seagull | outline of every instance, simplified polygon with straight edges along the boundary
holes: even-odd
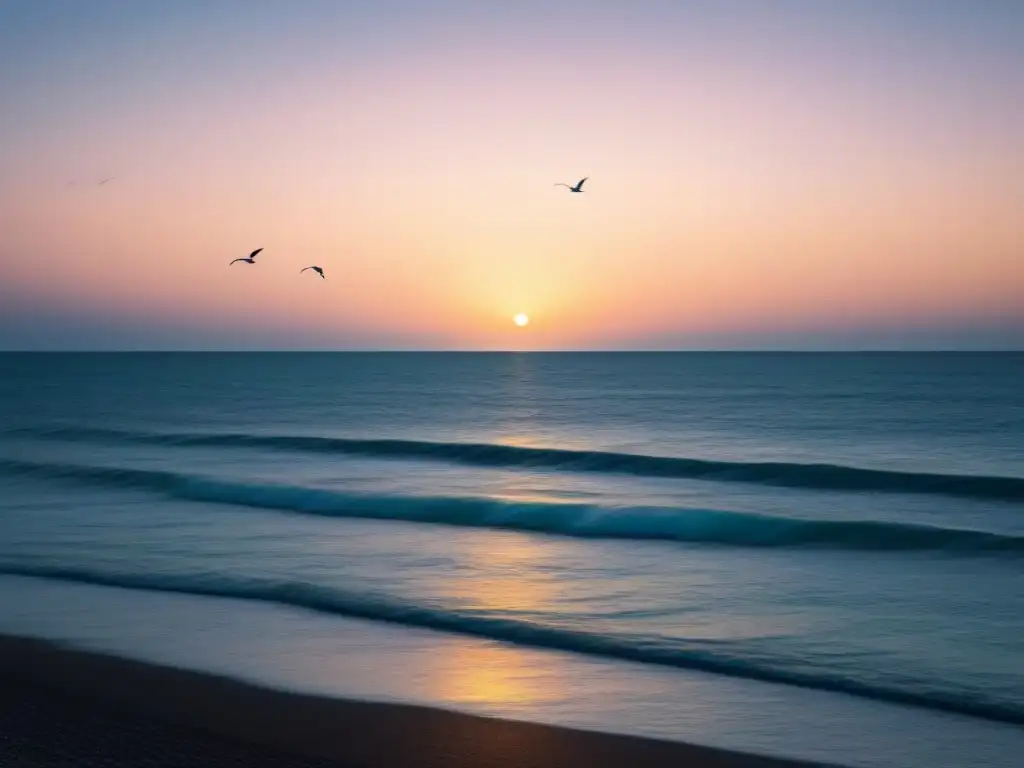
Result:
[[[110,176],[96,182],[95,182],[95,186],[102,186],[115,179],[117,177]],[[73,187],[78,186],[81,184],[87,184],[92,185],[94,182],[87,182],[76,180],[69,180],[68,185]]]
[[[255,250],[250,254],[248,258],[238,258],[230,262],[229,266],[239,261],[244,262],[251,264],[255,264],[255,258],[264,248],[260,248]]]
[[[575,187],[569,185],[564,183],[558,183],[553,186],[566,186],[571,192],[578,193],[583,192],[582,187],[584,183],[589,177],[585,177],[577,183]]]
[[[310,266],[300,270],[300,274],[306,270],[311,269],[318,273],[321,278],[325,279],[324,271],[321,267],[317,266]]]

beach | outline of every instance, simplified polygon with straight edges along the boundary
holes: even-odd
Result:
[[[563,0],[556,2],[166,2],[0,2],[0,649],[0,768],[783,768],[1024,768],[1024,278],[1021,229],[1024,2],[810,2]]]
[[[679,766],[698,768],[787,768],[812,764],[777,760],[676,743],[487,718],[420,707],[349,701],[275,691],[221,677],[69,649],[45,641],[0,636],[0,759],[5,768],[49,768],[115,765],[146,766],[257,766],[269,768],[325,768],[329,766],[397,768],[559,768],[576,765],[597,768]]]

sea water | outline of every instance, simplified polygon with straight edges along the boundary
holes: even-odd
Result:
[[[590,671],[535,684],[528,697],[557,699],[561,722],[575,705],[588,726],[648,734],[649,707],[632,704],[594,716],[592,698],[610,686],[628,702],[628,681],[698,674],[704,687],[745,685],[744,691],[792,691],[954,718],[965,739],[996,739],[989,727],[1020,733],[1024,707],[1024,354],[711,354],[180,354],[0,354],[0,575],[8,577],[2,630],[73,634],[69,597],[81,584],[130,588],[134,616],[141,600],[222,598],[240,627],[246,610],[300,610],[310,634],[332,634],[313,621],[368,620],[364,626],[444,643],[484,643],[514,653],[557,653]],[[664,720],[657,734],[698,740],[684,722],[693,716],[663,683]],[[231,647],[223,659],[268,652],[229,621],[216,643]],[[871,755],[843,754],[846,763],[911,765],[877,748]],[[522,700],[502,703],[500,686],[491,692],[488,713],[522,715]],[[304,641],[293,632],[279,635],[275,665]],[[107,601],[105,637],[117,637],[122,619]],[[382,675],[381,696],[401,699],[401,686]],[[718,717],[735,717],[736,695],[717,702]],[[790,714],[812,728],[812,704]],[[294,687],[308,687],[316,676],[292,675]],[[18,609],[17,593],[44,596]],[[352,642],[350,653],[384,653]],[[546,718],[538,703],[524,716]],[[869,720],[845,723],[853,734]]]

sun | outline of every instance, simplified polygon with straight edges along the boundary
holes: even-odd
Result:
[[[528,325],[530,321],[528,316],[524,313],[520,313],[515,315],[513,319],[514,322],[517,326],[522,327]]]

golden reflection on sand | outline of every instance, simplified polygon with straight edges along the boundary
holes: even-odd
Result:
[[[496,532],[473,547],[461,549],[460,553],[473,577],[453,580],[444,589],[445,600],[455,602],[464,611],[517,618],[529,622],[531,615],[545,613],[561,598],[563,588],[544,566],[545,561],[557,553],[547,545],[534,542],[520,534]],[[513,645],[498,643],[481,644],[476,641],[458,645],[436,661],[431,673],[431,691],[439,698],[450,703],[502,706],[525,706],[562,699],[568,687],[559,667],[538,668],[535,654],[525,653]]]
[[[440,700],[455,705],[481,705],[499,708],[503,711],[561,700],[567,695],[568,687],[560,666],[538,666],[536,654],[525,653],[510,645],[467,643],[450,649],[430,671],[430,692]]]

